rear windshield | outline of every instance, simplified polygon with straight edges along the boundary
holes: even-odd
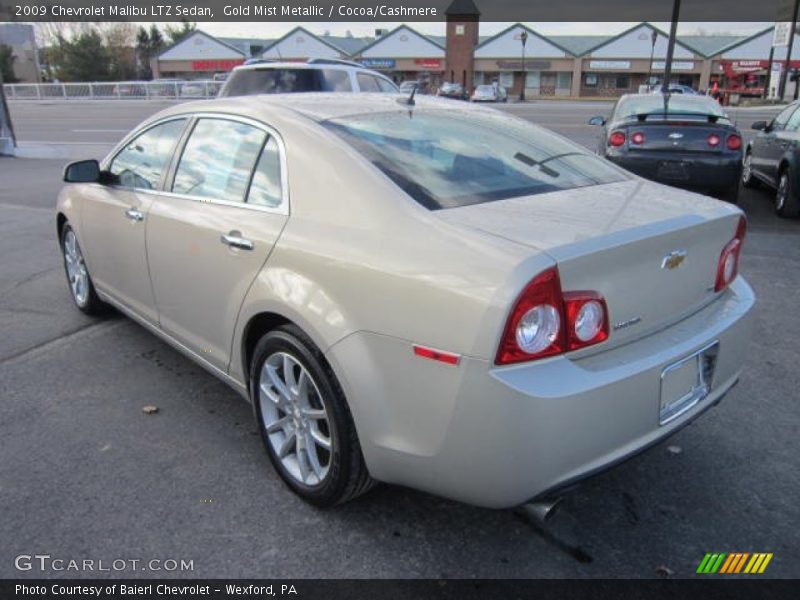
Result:
[[[477,92],[494,92],[494,86],[488,85],[478,85],[476,89]]]
[[[524,121],[497,114],[418,109],[413,111],[382,113],[327,120],[324,125],[345,139],[416,201],[432,210],[464,206],[509,198],[621,181],[628,178],[623,171],[576,145]]]
[[[305,69],[282,68],[278,69],[243,69],[232,73],[227,84],[220,95],[225,96],[242,96],[260,94],[316,92],[351,92],[352,88],[348,72],[340,69]]]
[[[661,117],[671,115],[691,116],[693,115],[705,117],[712,116],[718,119],[728,119],[726,114],[718,102],[704,96],[692,95],[671,95],[667,97],[661,94],[631,97],[621,99],[616,109],[616,118],[621,119],[644,116]]]

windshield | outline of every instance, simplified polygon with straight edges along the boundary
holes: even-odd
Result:
[[[718,102],[706,97],[694,95],[670,95],[667,100],[665,109],[665,95],[634,96],[621,99],[616,110],[616,118],[621,119],[652,114],[657,115],[670,114],[710,116],[727,119],[727,116]]]
[[[381,113],[333,119],[322,123],[346,140],[416,201],[432,210],[456,207],[510,198],[625,180],[628,176],[621,170],[578,146],[524,121],[497,114],[418,109],[410,112]]]
[[[476,92],[485,93],[494,93],[494,87],[490,85],[480,85],[476,88]]]
[[[352,88],[349,75],[346,70],[334,69],[287,68],[277,68],[273,69],[245,69],[234,71],[222,91],[220,96],[242,96],[260,94],[317,92],[351,92]]]

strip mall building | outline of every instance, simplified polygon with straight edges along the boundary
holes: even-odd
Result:
[[[605,35],[547,36],[529,25],[517,23],[492,36],[480,36],[479,11],[471,0],[454,0],[446,12],[446,36],[425,35],[404,24],[388,32],[378,29],[373,37],[319,35],[304,27],[296,27],[278,39],[214,38],[200,30],[161,53],[151,64],[156,77],[169,78],[203,79],[228,70],[250,58],[302,61],[312,58],[331,58],[352,60],[388,75],[398,82],[409,79],[430,81],[433,86],[445,81],[456,81],[471,89],[476,85],[496,80],[513,94],[519,94],[524,83],[527,98],[542,96],[581,97],[613,97],[636,91],[650,78],[660,78],[664,71],[668,34],[650,24],[642,23],[613,36]],[[672,81],[705,90],[715,84],[723,89],[737,93],[761,95],[765,85],[774,31],[771,27],[750,36],[714,35],[677,36],[674,54]],[[785,68],[786,47],[776,47],[774,51],[771,87],[777,85],[776,69]],[[800,38],[795,39],[795,52],[800,56]],[[792,60],[792,68],[800,68],[800,60]]]

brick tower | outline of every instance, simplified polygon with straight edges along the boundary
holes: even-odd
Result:
[[[473,86],[474,58],[474,50],[478,43],[479,37],[479,23],[480,13],[472,0],[454,0],[445,11],[446,19],[446,41],[445,80],[463,84],[466,90],[471,93]]]

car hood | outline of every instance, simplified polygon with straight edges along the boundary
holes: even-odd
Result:
[[[674,228],[730,214],[739,214],[738,209],[716,200],[694,193],[635,178],[627,181],[547,193],[436,211],[436,216],[449,223],[482,231],[539,250],[546,251],[600,237],[612,236],[630,230],[645,228],[654,234],[664,226]]]

